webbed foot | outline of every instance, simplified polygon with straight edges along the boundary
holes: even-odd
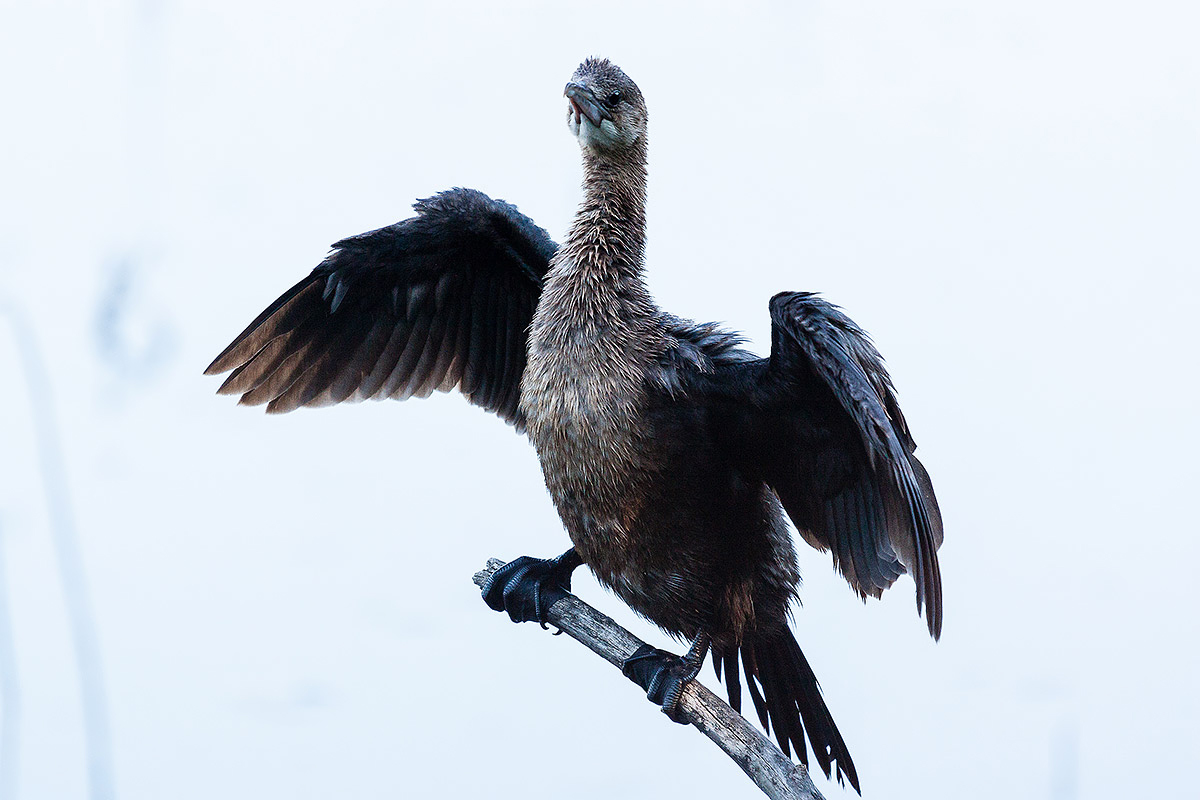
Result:
[[[539,559],[527,556],[519,557],[495,571],[483,586],[482,597],[489,607],[497,611],[506,611],[514,622],[534,621],[546,628],[546,611],[570,591],[572,571],[583,563],[573,548],[555,559]]]

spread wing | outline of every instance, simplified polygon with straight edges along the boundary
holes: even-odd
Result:
[[[937,550],[942,541],[942,521],[928,474],[914,455],[915,445],[897,402],[884,362],[864,332],[835,306],[810,293],[783,293],[771,299],[772,352],[768,361],[743,372],[751,409],[744,417],[740,457],[772,487],[803,537],[815,548],[831,551],[836,566],[860,595],[878,596],[906,571],[914,576],[918,609],[924,611],[931,635],[939,637],[942,623],[942,592]]]
[[[469,400],[523,429],[518,407],[520,378],[525,366],[527,334],[548,265],[557,247],[547,234],[513,206],[473,190],[455,188],[415,204],[417,215],[394,225],[337,242],[329,257],[261,313],[208,367],[206,375],[232,371],[218,392],[241,395],[240,404],[266,404],[269,413],[364,399],[403,399],[458,388]]]

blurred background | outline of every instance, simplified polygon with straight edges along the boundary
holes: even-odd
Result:
[[[489,556],[557,555],[567,544],[527,441],[457,396],[266,416],[218,396],[203,367],[269,302],[319,262],[333,240],[407,217],[412,200],[460,184],[510,200],[561,239],[579,198],[579,156],[565,125],[562,86],[585,55],[610,56],[641,85],[651,110],[649,282],[664,308],[746,331],[761,353],[769,348],[768,298],[780,289],[821,291],[872,333],[889,364],[945,513],[945,636],[929,641],[906,577],[880,602],[859,603],[822,554],[803,548],[804,600],[794,625],[855,758],[866,798],[1104,798],[1192,796],[1200,748],[1196,593],[1189,577],[1200,558],[1195,512],[1197,267],[1200,263],[1200,17],[1191,3],[956,2],[636,3],[316,3],[12,0],[0,6],[0,591],[0,800],[391,797],[758,797],[756,789],[700,735],[669,723],[625,679],[576,644],[486,610],[469,578]],[[580,572],[577,593],[661,647],[666,641]],[[817,776],[827,798],[854,796]]]

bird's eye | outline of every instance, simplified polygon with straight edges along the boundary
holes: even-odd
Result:
[[[605,98],[604,101],[605,105],[611,109],[616,107],[622,99],[622,94],[618,91],[614,91]]]

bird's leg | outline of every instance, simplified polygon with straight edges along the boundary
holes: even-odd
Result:
[[[682,724],[687,722],[680,714],[679,703],[685,685],[699,673],[711,644],[710,636],[702,630],[696,636],[687,654],[683,658],[645,644],[625,660],[622,666],[622,673],[647,691],[647,699],[661,706],[664,713],[673,721]]]
[[[492,574],[483,586],[482,595],[488,606],[497,611],[507,611],[513,622],[536,621],[545,629],[546,613],[550,607],[570,591],[572,572],[583,563],[576,549],[572,548],[555,559],[540,559],[522,556],[501,567]]]

